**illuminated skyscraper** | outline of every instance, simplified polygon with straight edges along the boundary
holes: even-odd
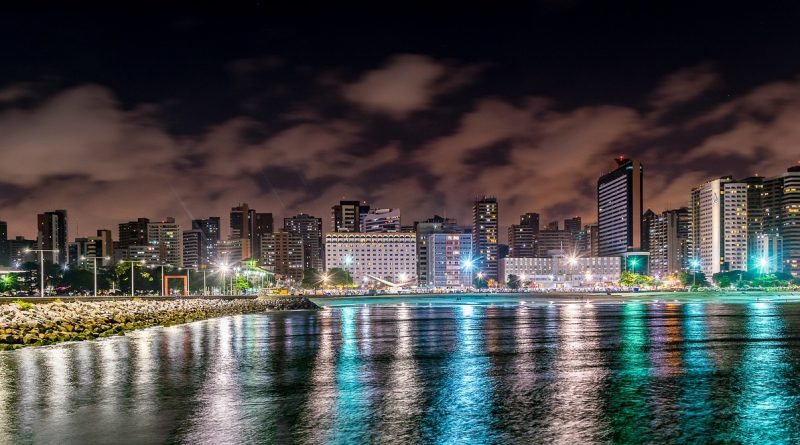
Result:
[[[709,181],[693,189],[691,195],[692,225],[691,223],[693,258],[700,261],[700,270],[709,276],[722,271],[748,271],[748,222],[747,215],[748,209],[747,184],[729,177],[724,177],[716,180]]]
[[[640,251],[642,247],[643,185],[643,166],[639,161],[631,160],[623,157],[615,158],[616,164],[616,169],[600,177],[598,181],[598,252],[600,256],[624,256],[626,253]]]
[[[475,201],[473,207],[473,217],[472,238],[473,246],[472,253],[477,261],[477,272],[483,275],[483,279],[498,281],[498,204],[496,197],[483,197]]]
[[[52,250],[58,250],[54,252],[44,252],[44,259],[48,262],[61,265],[66,265],[68,261],[67,210],[56,210],[37,215],[38,237],[37,249]]]

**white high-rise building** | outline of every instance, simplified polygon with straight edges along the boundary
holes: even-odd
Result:
[[[159,259],[159,264],[167,264],[176,267],[181,267],[183,262],[182,253],[182,234],[180,226],[175,222],[174,218],[169,217],[162,221],[152,221],[147,224],[148,242],[150,245],[158,249]]]
[[[429,287],[436,288],[459,288],[471,286],[474,267],[467,267],[466,261],[472,262],[472,233],[433,233],[428,236],[428,270],[427,274]]]
[[[325,269],[340,268],[349,272],[353,280],[360,280],[364,283],[380,282],[384,281],[395,284],[411,282],[416,284],[417,280],[416,271],[416,233],[352,233],[341,232],[325,234]]]
[[[781,236],[777,234],[758,234],[755,239],[755,245],[751,250],[756,256],[751,263],[751,267],[755,267],[757,272],[766,273],[773,273],[782,271],[783,265],[783,255],[784,249],[783,240]]]
[[[714,180],[709,181],[693,189],[691,195],[693,260],[700,261],[699,269],[709,277],[721,271],[748,270],[748,220],[747,183],[733,180],[730,176]]]

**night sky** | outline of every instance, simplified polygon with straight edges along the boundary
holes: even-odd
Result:
[[[293,8],[271,6],[274,2],[228,2],[224,7],[183,5],[167,8],[138,3],[111,10],[84,5],[73,11],[33,1],[23,9],[0,10],[0,218],[9,222],[9,235],[35,236],[35,214],[60,207],[70,211],[70,237],[85,236],[137,217],[189,219],[220,215],[226,223],[230,207],[242,201],[280,218],[302,211],[324,218],[326,231],[330,224],[330,206],[342,198],[367,200],[373,206],[402,208],[404,225],[436,213],[469,223],[471,199],[484,193],[499,198],[502,226],[517,222],[520,212],[540,211],[544,222],[580,214],[586,223],[596,220],[595,188],[597,177],[609,169],[613,157],[622,153],[645,164],[645,206],[658,211],[687,204],[690,187],[715,176],[778,175],[800,158],[800,7],[795,2],[757,3],[754,10],[675,3],[614,5],[575,1],[550,1],[523,8],[502,2],[480,11],[456,3],[418,8],[384,3],[372,10],[319,8],[307,3]]]

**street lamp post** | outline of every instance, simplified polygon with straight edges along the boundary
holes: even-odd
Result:
[[[97,298],[97,264],[96,264],[98,259],[107,260],[110,258],[106,257],[100,257],[94,256],[90,257],[82,256],[81,258],[82,260],[91,259],[93,260],[93,265],[94,285],[94,289],[93,296]]]
[[[638,264],[638,260],[635,258],[631,258],[629,262],[632,268],[632,273],[636,274],[636,267]]]
[[[463,261],[463,265],[462,267],[468,271],[470,279],[469,284],[470,288],[474,286],[474,276],[473,274],[475,266],[474,261],[472,258],[468,258]]]
[[[692,288],[696,287],[696,277],[697,273],[700,263],[697,259],[691,260],[691,264],[693,272],[693,283]]]
[[[169,264],[165,264],[161,263],[163,264],[151,264],[147,266],[152,267],[160,267],[161,269],[160,282],[161,280],[161,296],[166,297],[165,292],[164,271],[165,267],[171,267],[171,265]]]
[[[26,252],[39,252],[40,272],[40,297],[44,297],[44,252],[51,252],[55,253],[60,251],[57,249],[26,249]]]
[[[132,260],[122,260],[124,261],[120,261],[120,263],[130,263],[131,265],[131,297],[135,297],[135,278],[134,274],[135,264],[139,264],[143,266],[145,265],[145,261],[143,260],[138,261]]]

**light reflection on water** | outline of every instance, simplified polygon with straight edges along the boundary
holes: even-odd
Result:
[[[228,317],[166,328],[137,331],[123,337],[0,353],[0,443],[185,443],[189,444],[268,443],[348,444],[355,443],[523,443],[693,442],[800,443],[800,373],[797,368],[800,359],[800,304],[755,302],[747,304],[593,304],[537,305],[517,302],[510,304],[443,306],[412,305],[352,306],[316,311]]]

